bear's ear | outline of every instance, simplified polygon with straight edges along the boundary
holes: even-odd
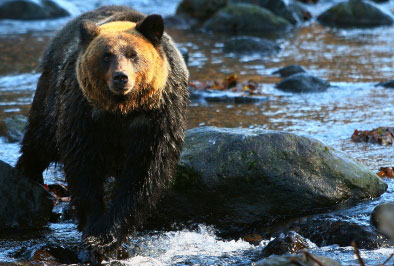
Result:
[[[137,23],[136,28],[136,30],[140,32],[144,36],[154,45],[156,46],[156,45],[160,44],[164,30],[164,23],[163,18],[159,15],[154,14],[148,16],[143,20]]]
[[[83,20],[80,25],[80,39],[82,44],[85,45],[89,44],[99,33],[99,26],[94,23],[94,22],[87,20]]]

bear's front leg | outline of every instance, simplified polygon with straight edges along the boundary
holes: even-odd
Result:
[[[100,168],[100,164],[84,156],[83,158],[69,162],[64,163],[64,169],[71,196],[71,205],[75,212],[78,222],[78,229],[82,231],[86,230],[87,225],[91,224],[102,216],[105,212],[104,193],[104,183],[105,177],[103,174],[103,169]]]
[[[154,171],[152,165],[164,165],[158,161],[152,159],[149,155],[144,158],[141,155],[140,160],[133,160],[134,163],[129,163],[127,168],[122,176],[116,180],[116,184],[111,202],[107,211],[102,217],[86,227],[84,234],[84,243],[89,250],[94,254],[110,255],[114,251],[124,242],[128,234],[140,229],[144,221],[150,213],[162,191],[167,185],[169,178],[166,176],[161,182],[159,177],[164,177],[167,171]]]

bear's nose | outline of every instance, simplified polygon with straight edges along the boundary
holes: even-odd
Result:
[[[128,76],[123,72],[116,72],[113,76],[113,81],[115,85],[120,86],[124,86],[128,81]]]

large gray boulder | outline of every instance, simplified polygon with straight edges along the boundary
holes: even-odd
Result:
[[[269,32],[280,32],[286,30],[291,24],[285,19],[274,14],[267,9],[251,4],[229,4],[229,5],[221,9],[208,20],[205,23],[203,27],[208,31],[229,33],[252,34],[261,34]]]
[[[27,20],[48,19],[61,17],[68,16],[69,12],[62,8],[55,2],[51,0],[42,0],[38,1],[26,0],[2,0],[0,4],[0,19],[12,19]]]
[[[171,224],[175,221],[184,221],[202,222],[215,225],[225,235],[240,232],[256,224],[270,225],[276,221],[291,217],[315,213],[337,205],[342,202],[354,202],[367,198],[377,197],[386,191],[387,186],[378,176],[343,153],[328,147],[318,141],[288,133],[257,130],[202,127],[187,131],[186,138],[174,185],[158,208],[158,212],[153,220]]]
[[[1,161],[0,162],[0,231],[11,229],[29,229],[41,227],[48,222],[52,212],[53,202],[51,195],[42,185],[35,183],[24,176],[18,171],[6,163]]]
[[[357,27],[361,28],[368,27],[366,28],[372,27],[388,25],[393,25],[393,19],[387,14],[386,14],[372,4],[365,2],[361,0],[350,0],[348,1],[339,3],[330,8],[326,11],[319,15],[317,19],[320,23],[324,25],[343,28],[350,27]]]

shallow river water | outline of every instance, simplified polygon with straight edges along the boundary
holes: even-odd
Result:
[[[191,80],[198,81],[221,79],[236,72],[240,80],[252,79],[259,82],[258,90],[267,100],[257,104],[214,103],[195,101],[190,104],[188,126],[190,128],[206,125],[225,127],[245,127],[287,131],[316,138],[335,148],[343,151],[375,171],[384,166],[394,166],[394,147],[355,143],[349,139],[355,129],[368,130],[382,126],[393,126],[394,106],[394,90],[374,86],[379,82],[394,78],[394,26],[364,30],[340,30],[323,27],[313,20],[275,39],[282,49],[278,52],[267,56],[256,55],[239,57],[222,53],[224,36],[176,29],[167,29],[177,43],[188,50]],[[225,241],[218,238],[211,227],[201,225],[195,230],[138,233],[131,242],[130,252],[135,256],[127,261],[110,263],[116,265],[249,265],[258,258],[258,253],[269,240],[261,242],[259,246],[254,246],[242,240]],[[25,22],[6,20],[0,22],[0,120],[20,113],[26,115],[30,107],[39,75],[37,68],[39,57],[55,30],[61,27],[69,18],[46,21]],[[17,254],[28,257],[30,251],[46,243],[78,243],[80,236],[74,223],[51,224],[42,232],[37,232],[27,235],[0,236],[0,261],[14,261]],[[279,68],[294,63],[304,66],[311,74],[330,81],[332,85],[326,92],[297,94],[282,92],[274,88],[279,79],[270,73]],[[370,214],[375,206],[384,202],[394,201],[394,180],[385,179],[389,186],[388,191],[379,198],[359,204],[349,209],[330,213],[357,223],[368,224]],[[146,0],[129,1],[123,0],[110,0],[110,4],[126,4],[132,1],[135,8],[146,13],[158,13],[166,16],[174,13],[179,0],[152,1]],[[357,264],[351,247],[330,246],[310,249],[311,253],[335,258],[345,265]],[[75,16],[99,5],[104,1],[57,0]],[[14,165],[18,157],[19,144],[7,142],[5,138],[0,138],[0,159]],[[375,264],[393,254],[393,247],[369,251],[360,250],[366,263]],[[50,168],[45,175],[46,184],[62,182],[62,172]],[[332,0],[318,6],[307,6],[314,17],[337,0]],[[394,10],[393,0],[380,6],[388,12]]]

